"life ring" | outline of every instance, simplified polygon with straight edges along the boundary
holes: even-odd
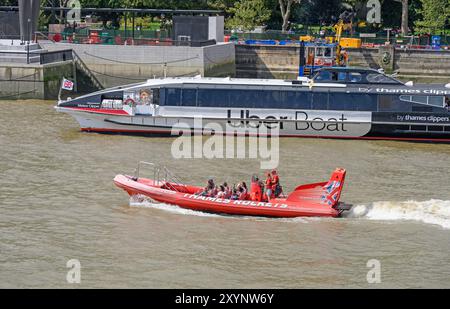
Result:
[[[316,61],[318,66],[323,66],[324,64],[324,60],[322,59],[317,59],[317,61]]]
[[[132,107],[136,106],[136,103],[133,99],[129,98],[127,99],[126,99],[124,103],[126,105],[130,105],[128,106]]]

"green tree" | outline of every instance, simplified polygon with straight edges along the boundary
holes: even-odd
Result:
[[[263,25],[270,19],[271,15],[271,10],[267,8],[264,0],[240,0],[234,4],[234,7],[229,8],[229,12],[234,15],[232,18],[228,19],[227,24],[228,27],[233,29],[252,30],[257,26]]]
[[[448,20],[450,17],[450,2],[447,0],[421,0],[422,4],[422,8],[417,12],[422,15],[422,19],[415,22],[416,27],[416,31],[420,33],[436,33],[436,32],[444,29]]]

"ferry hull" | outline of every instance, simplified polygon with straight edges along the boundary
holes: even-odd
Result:
[[[268,127],[263,127],[266,123],[262,121],[250,120],[241,120],[221,118],[203,118],[200,123],[194,118],[173,116],[169,117],[141,115],[108,114],[90,111],[66,108],[56,108],[59,111],[67,113],[74,117],[81,127],[81,131],[112,134],[121,134],[155,136],[178,136],[184,133],[202,134],[207,135],[213,132],[222,134],[254,136],[272,136],[276,135],[282,137],[355,139],[380,140],[393,140],[406,141],[450,143],[450,126],[437,127],[442,131],[414,131],[402,129],[405,125],[388,122],[372,122],[379,116],[365,113],[363,119],[360,112],[356,118],[352,118],[352,113],[342,112],[340,117],[345,118],[348,122],[340,122],[338,117],[325,112],[322,113],[322,117],[308,118],[315,119],[313,123],[300,119],[296,121],[283,121],[282,127],[278,124],[276,130],[270,129],[275,123],[269,123]],[[408,124],[409,128],[413,126],[426,126],[418,122],[417,124]],[[329,121],[329,119],[336,119],[336,121]],[[212,122],[215,126],[211,127]]]

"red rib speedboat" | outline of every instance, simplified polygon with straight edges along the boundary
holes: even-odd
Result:
[[[167,169],[163,168],[155,172],[155,179],[142,178],[137,176],[117,175],[114,179],[115,184],[126,191],[130,196],[143,195],[154,201],[173,205],[197,211],[235,215],[278,217],[338,217],[344,210],[350,210],[351,206],[339,202],[345,179],[346,173],[345,169],[336,169],[328,182],[324,182],[304,185],[298,187],[286,197],[275,198],[267,202],[254,197],[263,195],[250,192],[247,200],[232,200],[198,195],[197,192],[202,191],[203,187],[181,184],[175,181],[158,180],[162,172],[167,176]],[[252,183],[252,191],[259,187]],[[147,164],[154,164],[141,162]]]

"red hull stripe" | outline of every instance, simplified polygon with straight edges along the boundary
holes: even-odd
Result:
[[[345,139],[350,140],[354,139],[363,140],[383,140],[406,141],[420,141],[425,142],[429,141],[436,142],[445,142],[450,143],[450,139],[432,138],[414,138],[392,137],[365,137],[367,136],[359,137],[337,136],[327,136],[299,135],[285,134],[281,134],[280,137],[310,138],[315,138],[338,139]],[[119,129],[97,128],[81,128],[81,131],[87,132],[110,133],[121,133],[152,134],[170,134],[173,132],[170,130],[139,130]]]
[[[109,109],[89,108],[81,108],[75,107],[77,108],[72,107],[68,108],[75,111],[80,111],[93,113],[97,114],[114,115],[129,115],[126,111],[122,110],[113,109]]]

